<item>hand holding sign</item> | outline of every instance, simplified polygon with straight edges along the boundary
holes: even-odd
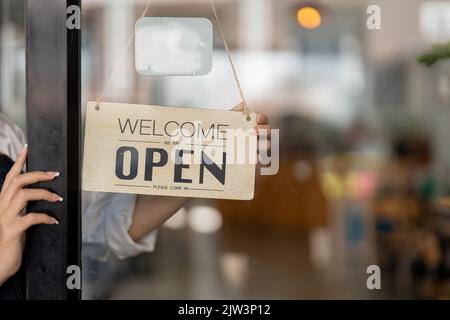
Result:
[[[133,221],[129,231],[130,236],[134,241],[139,242],[147,235],[161,225],[181,208],[185,205],[188,198],[181,198],[150,196],[142,195],[138,197],[135,209]],[[270,134],[270,126],[268,126],[268,118],[262,114],[256,116],[257,122],[255,129],[258,133],[262,130],[268,130],[268,137]],[[243,106],[239,105],[232,110],[242,112]],[[270,148],[270,136],[267,142],[267,147]]]
[[[254,129],[258,137],[258,139],[261,139],[260,134],[264,133],[267,138],[267,140],[264,146],[265,148],[264,150],[260,150],[261,146],[262,145],[258,144],[258,153],[261,151],[269,152],[271,148],[271,127],[269,124],[269,119],[267,115],[260,113],[262,114],[257,114],[256,119],[256,125]],[[244,107],[243,103],[240,103],[240,104],[233,108],[232,111],[237,111],[241,112],[244,111]]]
[[[181,108],[170,108],[150,106],[102,103],[99,111],[95,109],[96,102],[90,102],[87,111],[83,186],[86,191],[94,191],[174,196],[249,200],[253,199],[257,142],[256,136],[257,114],[250,114],[250,122],[241,112],[218,111]],[[266,117],[262,116],[261,122],[266,122]]]

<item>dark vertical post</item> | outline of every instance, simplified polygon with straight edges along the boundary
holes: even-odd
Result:
[[[64,197],[64,201],[56,204],[37,202],[30,205],[27,212],[46,212],[57,218],[61,224],[57,226],[38,226],[30,230],[27,240],[26,266],[27,276],[27,299],[80,299],[80,290],[69,290],[66,285],[67,277],[66,271],[68,266],[75,265],[80,266],[81,239],[80,222],[81,197],[79,171],[80,165],[80,90],[81,86],[80,73],[80,30],[68,30],[67,25],[67,6],[80,5],[81,0],[26,0],[27,66],[27,132],[29,148],[28,171],[41,170],[61,171],[61,176],[51,183],[42,183],[34,187],[46,188]]]

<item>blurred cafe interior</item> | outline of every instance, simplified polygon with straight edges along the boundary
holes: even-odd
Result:
[[[450,129],[450,1],[400,0],[214,0],[251,110],[268,114],[272,127],[280,130],[280,165],[277,175],[257,176],[255,195],[253,201],[235,201],[194,199],[160,228],[155,251],[123,261],[112,256],[106,261],[83,260],[83,299],[450,299]],[[133,46],[129,49],[106,98],[110,101],[177,107],[194,107],[208,109],[230,109],[240,102],[226,53],[216,27],[209,0],[153,0],[146,16],[207,17],[214,25],[214,65],[209,75],[193,77],[151,77],[141,75],[135,71]],[[82,105],[98,96],[128,41],[148,0],[84,0],[82,18]],[[2,0],[1,5],[1,110],[25,129],[25,41],[23,0]],[[382,288],[371,291],[366,284],[370,265],[380,266]],[[379,8],[379,25],[371,26],[371,4]]]

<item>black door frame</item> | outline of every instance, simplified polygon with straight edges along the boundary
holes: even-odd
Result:
[[[67,28],[67,8],[72,5],[81,6],[81,0],[26,0],[26,51],[27,75],[26,79],[27,135],[29,147],[28,171],[41,170],[61,171],[61,176],[54,181],[37,185],[55,192],[64,198],[63,202],[56,204],[37,202],[29,205],[28,212],[46,212],[57,218],[60,223],[58,226],[38,226],[31,229],[28,235],[26,254],[26,299],[81,299],[81,290],[69,290],[66,284],[68,276],[67,268],[74,265],[81,267],[81,208],[80,165],[81,73],[80,30]]]

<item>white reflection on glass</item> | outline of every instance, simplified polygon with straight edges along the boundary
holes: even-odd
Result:
[[[219,231],[222,226],[222,217],[219,211],[213,207],[205,206],[193,206],[189,211],[188,220],[188,224],[190,228],[196,232],[206,234],[211,234]]]
[[[144,75],[164,76],[183,75],[191,76],[204,75],[210,72],[212,68],[213,40],[212,24],[208,19],[202,18],[164,18],[146,17],[138,20],[136,24],[135,53],[135,65],[138,72]]]

